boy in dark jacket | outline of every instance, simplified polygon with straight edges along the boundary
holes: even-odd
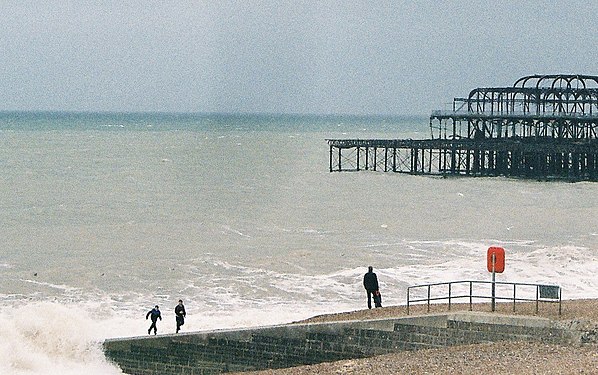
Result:
[[[151,315],[151,319],[152,323],[148,330],[148,334],[152,334],[151,333],[152,328],[154,331],[154,335],[158,334],[157,333],[157,328],[156,324],[158,319],[162,320],[161,315],[161,313],[157,304],[155,307],[146,314],[146,321]]]
[[[176,333],[180,332],[180,328],[184,323],[184,319],[186,315],[185,309],[182,300],[177,301],[179,302],[177,306],[175,307],[176,325]]]

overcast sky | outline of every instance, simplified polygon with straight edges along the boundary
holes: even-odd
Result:
[[[474,87],[507,86],[523,75],[570,73],[598,75],[598,0],[538,1],[402,1],[302,0],[176,1],[108,1],[0,0],[0,110],[231,112],[343,114],[403,114],[426,115],[433,109],[442,109],[456,96],[465,96]]]

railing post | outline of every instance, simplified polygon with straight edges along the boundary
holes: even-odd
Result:
[[[538,314],[538,305],[540,297],[540,285],[536,285],[536,314]]]
[[[495,273],[496,255],[494,254],[492,254],[492,304],[491,302],[492,308],[492,312],[495,312]]]
[[[409,315],[410,301],[410,287],[408,287],[407,290],[407,315]]]
[[[561,303],[562,299],[561,300],[562,293],[561,295],[562,291],[562,290],[560,286],[559,287],[559,316],[561,315],[562,311],[562,305]]]
[[[428,284],[427,297],[427,311],[429,314],[430,310],[430,297],[431,295],[430,290],[431,286],[429,285]]]
[[[448,309],[450,312],[451,308],[451,285],[452,285],[449,281],[448,288]]]
[[[515,312],[516,308],[516,285],[514,282],[513,287],[513,312]]]
[[[473,287],[472,289],[473,282],[471,281],[469,282],[470,286],[470,290],[469,294],[470,300],[469,307],[469,311],[472,311],[472,301]]]

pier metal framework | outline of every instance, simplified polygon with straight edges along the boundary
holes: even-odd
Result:
[[[527,178],[581,180],[598,180],[598,76],[578,75],[533,75],[519,78],[512,87],[478,88],[471,91],[467,98],[454,98],[451,111],[434,111],[430,117],[430,140],[380,140],[330,139],[330,171],[366,170],[418,174],[485,176],[496,176],[500,175]]]

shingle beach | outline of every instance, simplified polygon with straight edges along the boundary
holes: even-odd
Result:
[[[322,374],[365,374],[376,375],[399,374],[554,374],[598,374],[598,344],[587,344],[566,346],[519,342],[504,342],[499,343],[459,346],[437,349],[403,352],[362,359],[348,360],[283,369],[249,372],[243,374],[263,375],[268,374],[293,375]],[[540,304],[538,314],[535,313],[536,303],[518,303],[514,314],[512,304],[498,304],[496,313],[539,316],[561,321],[565,324],[580,324],[598,328],[598,300],[591,300],[574,300],[562,301],[562,315],[558,316],[558,304]],[[360,320],[406,316],[406,306],[397,306],[318,316],[302,322],[324,322],[344,320]],[[411,308],[411,315],[427,313],[426,305],[419,305]],[[475,304],[473,311],[490,311],[490,304]],[[447,312],[447,305],[431,305],[431,312]],[[468,310],[469,304],[452,304],[451,311]]]

